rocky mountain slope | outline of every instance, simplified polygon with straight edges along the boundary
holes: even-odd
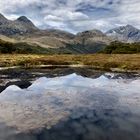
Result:
[[[89,52],[94,53],[103,49],[103,47],[104,49],[106,45],[110,44],[111,40],[102,32],[98,30],[94,29],[95,30],[90,30],[78,33],[75,37],[75,39],[74,37],[75,45],[80,46],[83,48],[85,48],[87,52]]]
[[[17,20],[12,21],[7,19],[1,14],[0,15],[0,34],[8,36],[20,35],[24,35],[26,34],[35,32],[39,30],[29,19],[24,16],[19,17]]]
[[[35,46],[40,47],[47,50],[47,52],[52,53],[95,53],[102,50],[113,41],[118,40],[118,41],[129,42],[139,42],[140,40],[140,30],[130,25],[124,26],[107,31],[109,32],[104,33],[99,30],[94,29],[94,30],[85,31],[78,33],[75,35],[71,33],[64,31],[53,29],[49,29],[43,30],[39,29],[33,24],[31,20],[24,16],[22,16],[17,19],[13,21],[9,20],[6,18],[1,14],[0,15],[0,39],[8,42],[17,43],[21,43],[26,44],[33,47]]]
[[[55,53],[94,53],[103,49],[110,41],[108,37],[100,31],[96,30],[88,31],[83,32],[76,35],[64,31],[52,29],[45,30],[41,30],[36,27],[29,19],[24,16],[19,17],[17,20],[12,21],[7,19],[2,15],[0,15],[0,35],[1,33],[0,39],[4,39],[4,41],[8,41],[18,43],[25,43],[31,46],[39,46],[43,48],[47,49],[48,52]]]
[[[131,42],[129,43],[134,42],[140,42],[140,30],[130,25],[125,25],[127,26],[121,26],[117,28],[112,29],[107,32],[106,33],[107,36],[110,37],[111,37],[116,40],[124,42]]]

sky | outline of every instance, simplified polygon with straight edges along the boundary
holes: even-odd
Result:
[[[34,24],[38,27],[43,29],[52,28],[64,30],[74,33],[79,32],[86,30],[97,29],[104,31],[104,32],[112,28],[128,24],[132,25],[138,28],[140,28],[140,0],[0,0],[0,12],[4,15],[9,19],[13,20],[19,17],[20,16],[26,16],[33,21]]]

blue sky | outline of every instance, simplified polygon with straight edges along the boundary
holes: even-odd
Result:
[[[99,29],[103,31],[107,31],[108,29],[116,27],[122,25],[130,24],[137,27],[138,28],[140,28],[140,0],[0,0],[0,12],[10,19],[15,19],[23,15],[27,16],[30,19],[35,23],[35,25],[41,28],[54,28],[58,29],[65,30],[75,33],[80,31],[94,29]]]

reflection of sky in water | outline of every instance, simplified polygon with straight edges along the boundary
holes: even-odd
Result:
[[[140,139],[140,123],[139,119],[140,115],[140,85],[140,80],[128,79],[130,80],[122,79],[109,79],[104,76],[102,76],[96,79],[86,78],[73,74],[62,77],[50,78],[43,77],[37,80],[27,89],[22,90],[16,86],[10,86],[4,91],[0,94],[0,121],[5,123],[7,126],[16,128],[17,132],[29,132],[29,130],[38,130],[38,128],[46,128],[43,132],[36,136],[42,140],[51,139],[55,139],[55,138],[63,140],[64,139],[85,139],[83,140],[98,139],[110,139],[108,140],[121,139],[134,140]],[[15,132],[11,132],[11,134],[15,134]],[[0,131],[0,138],[2,133]]]

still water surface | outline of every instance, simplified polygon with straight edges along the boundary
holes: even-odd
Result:
[[[116,74],[110,73],[105,73],[97,77],[99,78],[84,77],[75,73],[74,73],[63,76],[58,76],[51,78],[44,77],[36,78],[32,83],[32,85],[25,89],[22,89],[15,85],[12,85],[6,88],[0,95],[0,140],[68,140],[136,140],[140,140],[140,77],[130,78],[125,78],[118,75],[116,79]]]

